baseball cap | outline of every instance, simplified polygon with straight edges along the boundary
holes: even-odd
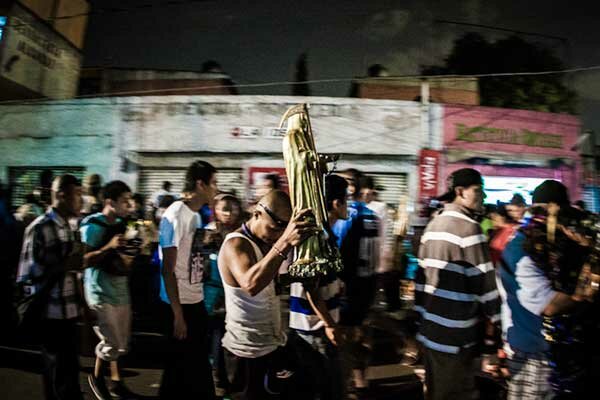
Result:
[[[437,200],[446,202],[454,200],[455,196],[455,188],[460,187],[468,187],[474,185],[483,185],[483,179],[481,175],[477,170],[470,168],[464,168],[455,171],[448,176],[447,183],[447,192],[437,198]]]
[[[568,189],[561,182],[554,180],[547,180],[535,188],[532,197],[532,203],[555,203],[559,205],[568,205],[570,202],[568,193]]]

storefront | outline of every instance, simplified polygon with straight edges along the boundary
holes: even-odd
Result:
[[[394,208],[406,196],[412,203],[417,193],[416,160],[420,150],[433,135],[428,131],[419,102],[376,100],[347,98],[267,96],[149,96],[88,99],[50,102],[34,105],[0,106],[0,114],[3,124],[0,134],[0,150],[5,157],[0,161],[0,179],[17,185],[23,196],[27,192],[41,169],[76,171],[80,176],[98,172],[105,180],[122,179],[141,194],[150,195],[166,180],[173,182],[173,192],[182,189],[185,170],[192,161],[202,159],[212,163],[219,169],[219,185],[222,190],[235,191],[243,200],[251,200],[254,182],[266,171],[283,172],[282,139],[284,132],[278,128],[280,118],[289,106],[303,102],[311,103],[310,111],[318,152],[341,156],[334,167],[338,170],[353,167],[375,177],[376,184],[383,187],[380,199]]]
[[[577,139],[581,128],[579,119],[575,116],[519,110],[479,107],[445,106],[443,128],[445,155],[442,170],[443,177],[460,168],[470,167],[479,170],[485,179],[486,203],[507,202],[514,193],[521,193],[527,201],[531,201],[531,193],[535,187],[546,179],[554,179],[562,182],[568,187],[572,201],[581,199],[583,189],[581,161],[576,146]]]

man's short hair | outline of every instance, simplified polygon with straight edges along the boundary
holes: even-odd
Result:
[[[195,191],[197,181],[200,180],[207,185],[209,184],[212,177],[217,171],[216,168],[207,162],[199,160],[192,163],[188,168],[186,172],[184,186],[183,191],[189,193]]]
[[[375,182],[372,176],[362,176],[359,181],[360,183],[360,188],[362,189],[366,189],[375,190]]]
[[[168,208],[172,203],[176,201],[176,199],[174,196],[170,195],[165,195],[161,197],[158,204],[158,208]]]
[[[508,204],[522,207],[526,207],[528,205],[527,204],[524,198],[521,194],[517,193],[515,193]]]
[[[163,181],[162,185],[162,189],[167,190],[165,191],[170,191],[170,190],[172,186],[171,182],[169,181]]]
[[[132,200],[133,200],[138,203],[143,204],[144,202],[144,196],[140,193],[134,193],[132,196]]]
[[[565,185],[558,181],[554,180],[545,180],[543,183],[536,187],[533,193],[532,198],[532,203],[550,203],[552,202],[562,206],[569,205],[570,201],[569,200],[568,190]]]
[[[73,175],[69,174],[64,174],[55,178],[52,183],[52,192],[56,193],[60,192],[64,192],[68,190],[70,186],[81,186],[81,181]]]
[[[280,190],[281,186],[279,175],[271,173],[272,174],[268,174],[263,178],[271,182],[271,186],[273,190]]]
[[[363,176],[362,172],[354,168],[348,168],[340,173],[340,175],[341,175],[347,179],[351,180],[353,185],[355,188],[355,196],[356,196],[360,195],[361,185],[361,179]]]
[[[102,197],[104,200],[108,199],[116,201],[125,193],[131,192],[131,190],[127,184],[119,180],[115,180],[108,183],[103,187],[102,193]]]
[[[344,201],[346,200],[348,183],[345,179],[337,175],[328,175],[325,180],[325,188],[326,206],[328,211],[332,209],[334,200]]]

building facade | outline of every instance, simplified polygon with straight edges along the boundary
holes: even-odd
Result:
[[[419,103],[398,101],[316,97],[253,96],[147,96],[143,97],[116,97],[47,102],[43,104],[0,106],[0,152],[4,155],[0,161],[0,180],[11,183],[15,190],[13,205],[17,204],[35,183],[36,178],[43,169],[80,174],[99,173],[106,179],[122,179],[139,192],[148,195],[160,187],[162,180],[172,181],[175,190],[181,190],[185,169],[193,160],[202,159],[211,162],[219,169],[219,184],[222,190],[234,191],[247,201],[252,195],[252,185],[262,173],[281,172],[284,166],[281,141],[284,131],[279,128],[280,118],[289,106],[303,102],[309,102],[318,152],[339,155],[335,169],[354,167],[374,176],[377,184],[383,186],[382,199],[394,207],[404,195],[413,198],[416,194],[417,177],[415,171],[419,148],[432,146],[428,120]]]
[[[303,102],[309,102],[318,152],[341,156],[334,167],[338,170],[354,167],[374,176],[378,186],[382,186],[381,199],[393,207],[406,199],[409,212],[425,198],[431,198],[445,189],[445,177],[457,168],[470,167],[480,170],[486,179],[487,202],[507,201],[517,191],[529,200],[532,189],[544,179],[557,179],[568,185],[573,201],[583,197],[585,184],[577,145],[580,123],[576,116],[482,107],[454,106],[403,101],[347,98],[271,96],[230,96],[169,96],[109,97],[46,102],[42,104],[0,105],[0,181],[12,183],[15,191],[13,205],[17,205],[35,185],[37,177],[44,169],[80,175],[99,173],[106,179],[122,179],[140,193],[148,195],[158,189],[164,180],[172,181],[176,191],[181,189],[185,168],[195,159],[205,159],[220,169],[219,182],[222,190],[234,191],[245,200],[252,201],[254,184],[265,174],[272,172],[284,175],[281,141],[284,131],[279,128],[280,118],[289,106]]]
[[[445,157],[442,175],[446,176],[456,169],[470,167],[478,169],[485,179],[487,202],[492,203],[509,201],[514,193],[520,193],[530,202],[532,190],[545,179],[554,179],[563,182],[569,189],[572,201],[581,199],[583,192],[583,175],[581,158],[576,144],[580,135],[581,127],[579,118],[571,115],[486,107],[447,106],[444,107],[443,124],[443,138]]]
[[[87,0],[0,0],[0,100],[7,100],[41,98],[62,99],[76,97],[82,56],[81,51],[84,41],[89,5]]]

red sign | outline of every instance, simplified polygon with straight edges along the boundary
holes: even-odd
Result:
[[[419,197],[421,200],[431,198],[437,196],[438,192],[439,178],[439,170],[440,154],[438,151],[426,149],[422,149],[419,158]]]
[[[281,185],[280,189],[288,193],[288,184],[286,172],[285,168],[277,167],[248,167],[248,177],[249,189],[250,197],[257,200],[260,195],[260,188],[263,181],[267,175],[272,174],[278,175],[280,185]]]

